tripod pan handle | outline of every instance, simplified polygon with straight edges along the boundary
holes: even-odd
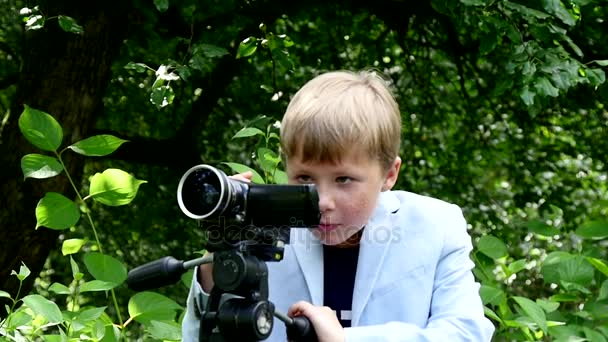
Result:
[[[313,326],[308,318],[304,316],[299,316],[292,318],[292,324],[287,325],[287,336],[289,341],[300,342],[318,342],[317,338],[316,333]]]

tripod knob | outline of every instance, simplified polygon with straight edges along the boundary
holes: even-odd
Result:
[[[292,324],[287,325],[287,336],[289,341],[306,342],[317,342],[317,336],[313,326],[308,318],[304,316],[299,316],[292,318]]]

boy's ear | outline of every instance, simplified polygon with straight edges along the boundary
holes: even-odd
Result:
[[[397,180],[401,164],[401,160],[400,157],[396,157],[386,174],[384,182],[382,187],[382,191],[386,191],[392,189],[392,188],[395,184]]]

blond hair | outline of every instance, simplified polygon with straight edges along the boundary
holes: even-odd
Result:
[[[339,162],[344,155],[353,150],[365,153],[368,157],[378,160],[384,169],[388,169],[399,153],[401,136],[401,118],[398,106],[388,87],[387,82],[375,71],[350,72],[346,71],[335,71],[322,74],[309,81],[297,92],[289,104],[281,124],[281,148],[286,159],[296,156],[306,162]]]

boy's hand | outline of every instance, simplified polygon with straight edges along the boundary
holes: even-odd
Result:
[[[200,284],[205,292],[209,294],[211,291],[214,285],[212,274],[213,268],[212,263],[207,264],[199,265],[198,280],[199,284]],[[250,183],[253,176],[253,174],[251,171],[247,171],[247,172],[236,174],[228,177],[235,179]],[[204,256],[211,254],[207,252]]]
[[[288,311],[288,316],[293,317],[303,315],[309,319],[315,330],[319,342],[343,342],[345,338],[344,330],[337,318],[336,314],[327,306],[315,306],[308,302],[304,301],[299,301],[291,306]]]
[[[246,171],[246,172],[241,173],[230,176],[228,177],[231,178],[243,181],[248,183],[251,182],[253,175],[254,174],[250,171]]]

